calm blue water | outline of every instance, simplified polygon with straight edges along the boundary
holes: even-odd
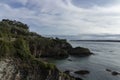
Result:
[[[85,80],[120,80],[120,75],[116,76],[114,76],[109,72],[106,71],[106,69],[111,69],[111,70],[120,72],[120,43],[116,42],[88,42],[78,41],[76,42],[74,41],[69,42],[71,43],[73,47],[79,46],[88,48],[96,55],[94,55],[87,57],[81,58],[77,57],[73,57],[71,56],[68,58],[73,60],[72,61],[68,61],[68,59],[60,60],[51,60],[50,62],[54,63],[59,69],[63,71],[68,70],[72,71],[71,72],[71,75],[75,75],[74,76],[83,78]],[[90,72],[90,74],[82,76],[74,74],[75,73],[73,72],[78,70],[89,70]]]

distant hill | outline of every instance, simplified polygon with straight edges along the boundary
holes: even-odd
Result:
[[[72,41],[81,41],[94,42],[120,42],[120,40],[69,40]]]

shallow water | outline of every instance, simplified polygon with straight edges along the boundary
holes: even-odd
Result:
[[[70,70],[72,75],[74,75],[74,76],[83,78],[85,80],[120,80],[120,75],[116,76],[114,76],[109,72],[106,71],[106,69],[110,69],[111,70],[120,72],[120,43],[116,42],[94,42],[78,41],[70,41],[70,43],[71,43],[73,47],[79,46],[88,48],[96,55],[92,55],[88,57],[85,57],[83,58],[70,56],[69,59],[70,59],[73,61],[69,61],[68,59],[60,60],[50,60],[50,62],[54,63],[59,69],[63,71],[68,70]],[[89,70],[90,72],[90,74],[82,76],[74,74],[75,73],[73,72],[78,70]]]

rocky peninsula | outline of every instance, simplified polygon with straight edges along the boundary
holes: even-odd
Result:
[[[42,57],[49,58],[47,57],[59,59],[60,58],[66,58],[70,55],[88,56],[92,54],[89,50],[90,49],[79,47],[73,48],[65,39],[53,38],[47,38],[40,35],[34,32],[30,32],[29,29],[29,27],[25,24],[21,22],[17,21],[14,20],[14,21],[7,19],[2,19],[4,20],[0,21],[0,79],[3,80],[78,80],[78,78],[71,77],[70,75],[62,72],[58,70],[54,64],[48,63],[41,59]]]

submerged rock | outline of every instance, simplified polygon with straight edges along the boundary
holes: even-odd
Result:
[[[106,71],[111,72],[113,71],[109,69],[105,69],[107,70]]]
[[[80,71],[75,71],[74,73],[82,75],[85,75],[90,73],[90,71],[86,70],[78,70]]]
[[[83,57],[84,56],[88,56],[94,53],[91,53],[89,49],[81,47],[76,47],[74,48],[73,48],[69,51],[70,55],[79,56]]]

